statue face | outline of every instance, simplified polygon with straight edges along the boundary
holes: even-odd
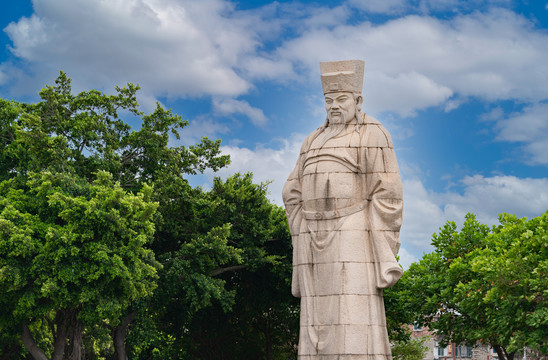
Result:
[[[357,106],[361,100],[361,96],[355,99],[353,93],[349,92],[337,92],[333,93],[329,93],[325,95],[325,105],[329,124],[345,124],[351,121],[356,115]]]

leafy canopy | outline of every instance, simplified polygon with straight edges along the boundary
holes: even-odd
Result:
[[[467,214],[462,230],[458,231],[454,222],[449,222],[433,237],[434,253],[425,255],[421,261],[412,265],[404,274],[403,280],[409,284],[411,289],[416,295],[413,305],[419,313],[418,322],[433,329],[443,337],[443,342],[465,343],[472,345],[478,342],[492,345],[501,359],[512,359],[516,352],[526,347],[544,354],[548,354],[548,309],[547,305],[548,285],[547,279],[548,261],[548,211],[541,216],[528,220],[505,214],[499,216],[500,225],[491,228],[478,222],[473,214]]]

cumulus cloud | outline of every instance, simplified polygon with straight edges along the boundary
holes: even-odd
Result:
[[[475,12],[446,19],[412,15],[399,18],[379,24],[364,22],[353,25],[343,24],[333,28],[316,28],[305,31],[299,36],[282,44],[276,52],[281,59],[288,59],[310,70],[309,77],[317,76],[317,62],[349,58],[360,58],[366,61],[364,96],[377,96],[377,102],[384,104],[379,110],[387,110],[405,114],[434,105],[440,105],[449,100],[452,93],[463,99],[469,97],[478,97],[486,100],[517,99],[521,101],[538,101],[544,99],[548,91],[548,83],[544,74],[548,73],[548,63],[544,60],[548,55],[548,33],[535,31],[533,23],[520,15],[504,9],[493,9],[487,12]],[[446,110],[451,110],[460,103],[452,102]]]
[[[421,180],[415,177],[403,180],[404,196],[404,220],[401,234],[402,246],[415,255],[432,250],[430,243],[433,234],[449,220],[462,225],[465,215],[470,212],[475,214],[480,222],[490,225],[498,224],[498,215],[503,212],[514,214],[519,217],[538,217],[548,209],[548,178],[535,179],[531,178],[520,178],[512,176],[498,176],[486,177],[478,175],[464,177],[460,182],[462,192],[450,191],[439,193],[427,190]]]
[[[538,103],[525,107],[521,112],[512,114],[506,118],[502,118],[502,114],[499,114],[498,121],[496,125],[497,136],[496,139],[500,141],[524,143],[523,148],[526,154],[526,162],[535,165],[541,164],[544,165],[548,164],[548,103]]]
[[[411,264],[418,261],[420,259],[416,257],[416,256],[412,254],[403,247],[401,247],[398,253],[399,261],[400,265],[402,265],[403,269],[408,269]]]
[[[434,194],[427,191],[422,182],[418,179],[403,179],[404,209],[404,218],[402,228],[401,236],[404,247],[408,247],[420,252],[430,250],[429,246],[432,235],[446,220],[441,204],[437,200]]]
[[[359,58],[366,60],[366,76],[365,97],[371,99],[372,112],[391,111],[404,116],[412,116],[419,110],[443,104],[448,112],[468,97],[478,97],[489,100],[516,99],[523,101],[541,101],[548,92],[548,82],[544,74],[548,73],[548,33],[537,31],[531,21],[511,11],[497,8],[484,12],[466,12],[447,18],[411,15],[376,24],[365,21],[356,21],[355,12],[390,13],[416,10],[401,0],[379,1],[352,0],[335,7],[319,6],[305,11],[298,3],[273,3],[251,10],[238,10],[235,3],[224,0],[206,0],[198,2],[187,0],[135,0],[91,1],[35,0],[33,15],[10,24],[5,30],[13,43],[12,52],[31,66],[27,75],[2,71],[4,84],[10,82],[9,76],[18,78],[25,85],[38,76],[52,79],[60,67],[90,87],[104,87],[113,83],[137,82],[153,96],[182,97],[206,95],[236,97],[253,89],[256,81],[316,80],[319,61]],[[425,11],[462,9],[462,3],[453,1],[435,2],[422,0],[417,7]],[[491,5],[505,4],[502,0],[492,0]],[[41,86],[44,79],[37,79]]]
[[[276,147],[269,147],[260,145],[254,149],[249,149],[244,147],[232,146],[222,146],[223,153],[230,154],[231,158],[231,164],[226,169],[222,169],[218,174],[223,178],[237,172],[243,173],[251,171],[254,175],[254,181],[259,182],[272,182],[269,186],[269,198],[278,205],[282,205],[281,195],[283,186],[287,178],[295,165],[304,136],[299,134],[293,134],[287,139],[279,139]]]
[[[463,194],[449,193],[444,195],[445,202],[444,213],[453,218],[463,218],[466,212],[473,212],[478,216],[479,220],[489,224],[497,223],[498,214],[504,212],[514,214],[520,217],[537,217],[548,209],[548,178],[520,178],[513,176],[502,176],[484,177],[480,175],[463,177],[462,182],[465,188]]]
[[[267,118],[261,109],[253,107],[247,102],[243,100],[229,99],[215,99],[213,102],[214,111],[221,115],[242,114],[246,116],[250,119],[252,123],[258,126],[264,126],[267,122]]]
[[[380,73],[369,73],[368,80],[372,84],[365,98],[365,109],[370,112],[375,113],[386,111],[390,111],[395,112],[404,117],[411,116],[415,116],[418,109],[423,109],[443,103],[452,96],[452,90],[436,83],[431,79],[417,72],[401,73],[393,77]],[[393,105],[397,102],[397,106]]]
[[[255,182],[270,182],[269,189],[269,199],[274,203],[278,205],[283,205],[281,197],[282,189],[285,182],[290,173],[294,168],[304,136],[301,134],[293,134],[286,139],[276,139],[270,146],[264,145],[259,145],[253,149],[232,145],[220,147],[223,153],[231,156],[231,164],[215,173],[207,172],[206,175],[208,178],[207,182],[211,182],[213,176],[219,176],[224,179],[238,172],[241,173],[253,172]]]
[[[180,135],[181,136],[180,140],[176,141],[173,138],[174,145],[178,145],[180,143],[184,145],[193,145],[200,141],[201,137],[207,137],[211,139],[215,139],[221,135],[230,132],[230,128],[227,123],[215,121],[208,117],[203,116],[199,116],[189,122],[188,126],[184,128]]]
[[[157,95],[182,96],[207,94],[234,95],[245,93],[252,85],[235,72],[235,66],[247,53],[254,52],[259,43],[253,30],[254,18],[241,16],[234,11],[232,3],[220,0],[206,0],[201,2],[166,0],[132,0],[98,1],[76,0],[68,2],[60,0],[35,0],[34,5],[35,13],[29,18],[22,18],[5,29],[13,43],[12,53],[34,65],[35,69],[52,72],[60,68],[70,73],[75,73],[93,86],[131,81],[139,83]]]

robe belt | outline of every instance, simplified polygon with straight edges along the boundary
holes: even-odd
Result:
[[[310,220],[327,220],[334,219],[350,215],[365,209],[367,205],[367,201],[354,205],[346,207],[341,209],[330,211],[307,211],[303,210],[302,213],[305,219]]]

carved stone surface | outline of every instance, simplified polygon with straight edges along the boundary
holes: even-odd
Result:
[[[298,160],[283,189],[283,197],[292,237],[293,251],[292,295],[301,298],[301,310],[298,360],[381,360],[392,359],[387,334],[382,289],[393,285],[401,277],[402,271],[395,258],[400,245],[399,234],[402,218],[402,188],[391,136],[377,120],[361,112],[364,61],[356,60],[321,63],[322,84],[326,103],[327,118],[325,123],[307,137],[302,146]]]

